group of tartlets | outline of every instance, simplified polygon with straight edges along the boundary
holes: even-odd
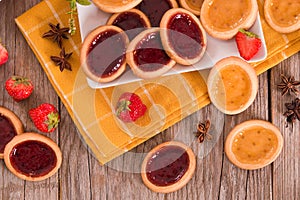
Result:
[[[29,181],[40,181],[48,178],[55,174],[59,168],[61,164],[62,160],[62,154],[59,147],[54,141],[47,137],[37,133],[31,132],[25,133],[23,127],[21,120],[11,111],[8,109],[0,106],[0,133],[1,137],[0,150],[0,158],[4,159],[4,161],[8,169],[19,178]]]
[[[182,65],[192,65],[199,61],[205,51],[207,43],[206,38],[206,33],[213,37],[223,40],[228,40],[234,37],[240,28],[249,29],[257,19],[258,9],[257,0],[234,1],[212,0],[180,0],[179,3],[182,8],[178,8],[178,4],[172,0],[164,2],[169,2],[170,8],[164,12],[159,23],[154,19],[156,28],[150,28],[151,20],[153,23],[153,16],[148,20],[149,13],[143,13],[141,9],[147,6],[148,0],[140,1],[129,0],[124,3],[107,0],[93,0],[94,4],[104,11],[115,14],[108,20],[107,25],[101,26],[90,33],[85,39],[81,53],[81,64],[88,77],[95,81],[102,82],[112,81],[124,72],[127,63],[136,75],[144,79],[159,77],[178,63]],[[227,57],[217,62],[210,72],[207,83],[210,99],[217,108],[226,114],[237,114],[244,111],[254,102],[258,89],[258,81],[256,73],[252,66],[239,57]],[[275,160],[281,151],[283,144],[283,139],[279,129],[272,124],[262,120],[250,120],[236,126],[228,135],[225,145],[225,151],[230,161],[242,169],[256,169],[266,166]],[[195,156],[190,148],[179,142],[168,142],[155,147],[146,157],[142,165],[142,179],[147,186],[154,191],[165,193],[176,191],[182,187],[191,179],[194,172],[196,163]],[[300,28],[299,3],[291,1],[266,0],[264,6],[264,15],[269,25],[275,30],[282,33],[294,32]],[[100,70],[95,69],[101,59],[93,60],[89,55],[95,44],[99,44],[99,36],[114,32],[119,34],[116,41],[122,41],[117,55],[119,67],[115,68],[111,66]],[[132,33],[126,29],[117,27],[119,21],[133,15],[137,15],[142,20],[143,30],[128,37],[126,33]],[[111,41],[102,49],[109,53],[108,47],[116,44]],[[152,5],[164,6],[159,5],[156,1],[152,1]],[[278,10],[285,15],[278,15]]]
[[[207,46],[206,33],[215,38],[222,40],[228,40],[233,38],[241,28],[246,30],[250,28],[256,20],[258,12],[257,0],[233,1],[209,0],[202,1],[188,0],[180,0],[178,3],[174,0],[155,1],[145,0],[111,1],[112,0],[94,0],[93,3],[105,12],[112,13],[106,24],[98,27],[88,34],[83,43],[80,59],[83,70],[90,79],[97,82],[110,82],[121,76],[126,70],[127,63],[135,75],[143,79],[149,79],[159,77],[171,69],[176,63],[188,66],[195,64],[202,58]],[[290,1],[283,3],[273,0],[265,0],[264,12],[267,21],[276,31],[284,33],[294,31],[300,28],[300,23],[297,3]],[[275,13],[279,10],[285,13],[284,20]],[[288,6],[293,7],[291,10],[287,10]]]

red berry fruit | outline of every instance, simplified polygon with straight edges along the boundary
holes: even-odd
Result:
[[[133,122],[144,115],[147,109],[146,105],[144,105],[142,101],[138,95],[134,93],[126,92],[121,95],[118,101],[116,108],[116,114],[120,120],[121,119],[124,122]]]
[[[29,97],[33,91],[33,85],[30,79],[25,77],[17,76],[12,76],[7,80],[5,84],[5,88],[10,96],[13,97],[14,100],[19,101],[23,100]]]
[[[59,113],[58,112],[54,105],[48,103],[44,103],[35,108],[33,108],[29,110],[29,115],[37,129],[43,132],[48,133],[53,132],[57,127],[59,123],[60,119]]]
[[[0,43],[0,67],[1,65],[6,63],[8,59],[8,53],[5,47]]]
[[[255,56],[261,47],[262,43],[260,38],[255,34],[251,32],[240,29],[235,38],[240,56],[246,60],[249,60]]]

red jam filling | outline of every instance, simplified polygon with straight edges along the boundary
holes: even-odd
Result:
[[[177,13],[172,17],[167,26],[169,42],[172,47],[177,54],[181,57],[190,59],[194,58],[198,56],[202,50],[203,42],[203,38],[202,33],[199,27],[195,21],[188,15],[184,13]]]
[[[131,41],[137,34],[141,32],[142,29],[140,28],[144,28],[147,27],[147,26],[143,18],[140,17],[137,13],[131,12],[124,12],[120,14],[119,14],[112,24],[119,27],[123,30],[127,32],[126,33]],[[130,30],[132,31],[127,31]]]
[[[13,148],[10,154],[10,160],[12,165],[18,172],[28,176],[35,177],[39,177],[47,174],[55,168],[57,162],[57,158],[55,153],[53,149],[45,143],[32,140],[28,140],[30,141],[25,141],[18,144]]]
[[[169,0],[144,0],[136,7],[140,10],[148,17],[153,28],[154,27],[158,27],[160,26],[160,22],[162,17],[166,11],[172,8],[172,5]]]
[[[100,33],[93,40],[90,45],[88,52],[87,59],[87,63],[89,68],[91,72],[97,76],[101,76],[103,78],[109,77],[118,71],[120,67],[124,64],[125,60],[126,50],[126,44],[123,35],[118,32],[114,30],[108,30]]]
[[[168,186],[173,184],[179,181],[184,175],[188,169],[190,162],[189,157],[186,151],[180,147],[171,145],[163,147],[154,154],[152,156],[149,160],[146,166],[146,173],[148,180],[152,183],[157,186]]]
[[[134,52],[134,60],[135,62],[141,70],[146,71],[155,71],[163,67],[170,62],[170,58],[166,53],[164,50],[162,45],[160,35],[158,30],[157,32],[153,32],[149,34],[148,34],[137,44],[136,49]]]
[[[0,153],[3,153],[4,151],[4,149],[7,143],[13,139],[13,137],[17,135],[16,131],[13,124],[12,123],[8,118],[0,113],[0,147]]]

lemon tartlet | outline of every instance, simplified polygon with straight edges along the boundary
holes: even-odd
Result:
[[[283,33],[288,33],[293,32],[299,29],[300,29],[300,1],[298,0],[265,0],[264,5],[264,12],[265,18],[267,22],[272,28],[278,32]]]
[[[168,193],[176,191],[180,189],[186,185],[192,177],[194,173],[196,165],[196,161],[195,156],[192,150],[184,144],[180,142],[172,141],[163,143],[157,146],[149,152],[142,163],[141,172],[142,179],[145,185],[150,189],[155,192],[164,193]]]
[[[22,133],[23,131],[23,127],[22,123],[18,117],[10,110],[6,108],[0,106],[0,136],[1,140],[0,145],[0,159],[4,158],[3,157],[4,147],[5,149],[6,144],[10,141],[17,135]]]
[[[55,174],[61,165],[62,159],[62,154],[59,148],[56,143],[49,138],[40,134],[36,133],[24,133],[14,137],[6,146],[4,152],[4,160],[7,167],[10,171],[18,177],[25,180],[32,181],[40,181],[46,179]]]
[[[179,5],[180,3],[181,7],[189,11],[198,16],[200,15],[201,8],[203,3],[203,0],[179,0]]]
[[[229,1],[217,0],[204,0],[203,4],[201,8],[200,19],[204,28],[208,34],[215,38],[226,40],[233,38],[236,34],[240,28],[246,29],[246,30],[250,28],[254,23],[257,17],[258,13],[258,6],[256,0],[233,0]]]
[[[266,166],[271,163],[277,158],[281,151],[283,146],[283,139],[281,134],[278,128],[269,122],[261,120],[249,120],[238,125],[230,132],[226,139],[225,146],[225,151],[228,158],[233,164],[243,169],[253,170],[261,168]]]
[[[256,96],[258,89],[258,79],[255,71],[252,66],[242,59],[241,58],[232,56],[230,57],[224,58],[217,62],[211,70],[208,77],[207,82],[208,91],[210,99],[215,106],[223,113],[232,115],[242,112],[248,108],[253,102]]]
[[[129,10],[133,8],[139,4],[143,0],[93,0],[93,2],[97,7],[106,12],[111,13],[117,13]]]

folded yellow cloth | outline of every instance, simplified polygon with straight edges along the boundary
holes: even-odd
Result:
[[[192,72],[163,77],[156,80],[146,81],[140,81],[128,84],[102,89],[91,89],[86,82],[86,77],[80,67],[79,56],[79,50],[81,46],[81,39],[78,29],[76,34],[68,39],[63,41],[63,45],[67,53],[74,52],[69,61],[72,65],[72,71],[64,70],[62,73],[56,65],[50,60],[50,55],[59,55],[60,50],[57,45],[50,40],[42,38],[41,35],[49,30],[48,22],[55,24],[60,23],[61,27],[67,27],[69,15],[65,14],[69,11],[69,5],[67,1],[63,0],[45,0],[40,3],[17,18],[16,22],[22,33],[38,59],[48,78],[67,109],[78,129],[84,141],[101,164],[105,163],[120,155],[138,145],[208,104],[210,103],[205,82],[200,71]],[[253,64],[258,74],[263,72],[272,67],[284,59],[299,51],[300,47],[300,31],[289,34],[279,34],[272,30],[266,23],[261,13],[261,19],[269,56],[263,61]],[[123,123],[118,120],[114,113],[114,107],[121,93],[125,92],[136,92],[147,106],[148,110],[145,116],[134,123]],[[262,3],[258,1],[261,9]]]

